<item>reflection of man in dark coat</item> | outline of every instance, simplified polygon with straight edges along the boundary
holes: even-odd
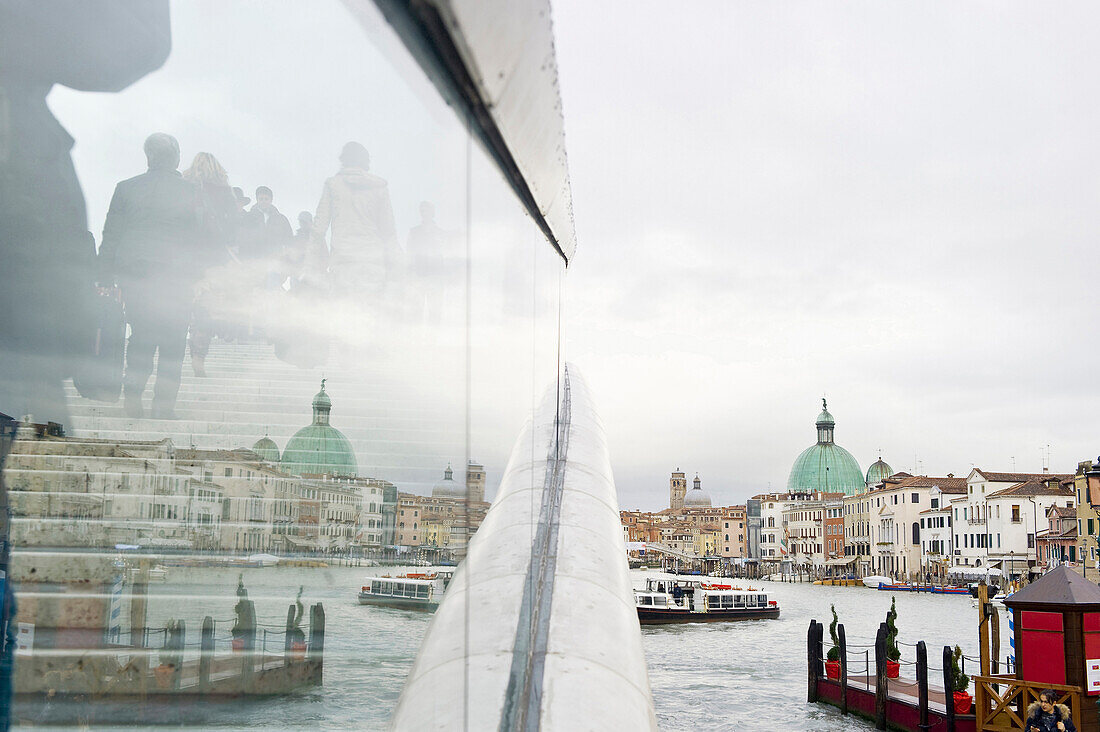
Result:
[[[84,198],[69,155],[74,142],[49,111],[45,99],[54,83],[85,91],[120,91],[163,64],[170,50],[168,0],[55,0],[49,3],[0,1],[0,411],[16,415],[32,413],[38,421],[68,421],[60,381],[73,373],[75,357],[90,347],[91,324],[83,319],[94,279],[94,249],[87,227]]]
[[[123,393],[127,415],[134,417],[144,416],[141,398],[152,370],[154,352],[159,351],[152,417],[171,420],[178,391],[194,289],[207,254],[198,250],[202,242],[200,193],[192,183],[185,181],[177,170],[180,158],[178,143],[170,135],[155,133],[146,140],[147,172],[117,184],[106,219],[99,257],[101,285],[115,279],[120,287],[131,332],[127,348]]]

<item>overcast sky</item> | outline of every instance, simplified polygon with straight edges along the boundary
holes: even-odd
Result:
[[[1097,10],[1089,4],[952,3],[599,2],[554,0],[554,16],[579,247],[567,279],[565,356],[580,365],[602,410],[623,507],[661,508],[667,503],[668,473],[677,467],[700,475],[719,503],[733,503],[769,488],[784,489],[792,461],[815,440],[814,421],[824,394],[837,421],[836,438],[866,470],[879,451],[896,470],[965,474],[973,464],[993,470],[1041,470],[1043,446],[1050,445],[1051,468],[1064,472],[1100,451],[1097,405],[1100,200],[1100,110],[1091,76],[1100,63]],[[311,210],[345,140],[360,139],[373,153],[373,171],[389,179],[400,236],[416,223],[419,201],[435,200],[443,227],[462,230],[466,206],[465,141],[452,115],[412,78],[378,28],[363,30],[338,3],[204,2],[173,3],[173,52],[166,66],[120,94],[83,94],[57,88],[49,103],[78,141],[73,154],[88,198],[90,227],[98,235],[114,183],[142,171],[141,140],[154,129],[177,134],[187,163],[199,149],[216,152],[236,185],[270,185],[284,213]],[[497,213],[508,204],[498,184],[495,197],[474,196],[475,242],[496,238],[517,247],[516,228]],[[494,484],[527,404],[520,404],[477,444]],[[485,350],[490,368],[508,369],[508,346]],[[532,341],[521,325],[513,334],[515,348]],[[476,170],[475,189],[493,189]],[[515,281],[489,266],[495,282]]]
[[[901,3],[592,2],[556,0],[554,16],[579,246],[569,277],[569,357],[583,368],[602,406],[623,507],[665,506],[670,470],[697,471],[719,502],[738,502],[763,489],[784,489],[793,458],[815,441],[814,421],[824,394],[837,421],[836,438],[866,470],[879,451],[896,470],[963,475],[974,465],[995,470],[1040,471],[1047,443],[1053,470],[1066,471],[1100,451],[1097,405],[1100,200],[1100,111],[1089,72],[1100,64],[1096,7],[1082,3],[1050,6],[1016,3]]]

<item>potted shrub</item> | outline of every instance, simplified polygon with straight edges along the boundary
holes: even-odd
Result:
[[[304,612],[304,606],[301,600],[303,589],[301,585],[295,603],[296,606],[294,619],[287,631],[291,656],[293,660],[300,661],[305,658],[307,647],[304,632],[300,629],[301,622]]]
[[[840,657],[841,652],[837,630],[838,618],[834,605],[832,605],[831,610],[833,618],[829,628],[831,642],[831,646],[827,653],[827,659],[825,663],[826,674],[829,679],[836,680],[840,680],[840,672],[841,668]]]
[[[897,617],[896,604],[896,599],[892,597],[891,607],[886,616],[887,631],[886,644],[886,654],[887,658],[886,665],[888,678],[898,678],[900,674],[900,662],[901,652],[897,645],[897,630],[895,622]]]
[[[956,645],[952,657],[951,666],[953,694],[953,702],[956,713],[963,714],[968,714],[971,710],[973,699],[968,692],[970,679],[961,669],[960,661],[962,657],[962,652],[960,646]]]

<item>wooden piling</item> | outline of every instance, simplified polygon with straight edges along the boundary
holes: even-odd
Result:
[[[875,645],[876,674],[875,705],[875,720],[877,729],[886,729],[886,713],[888,690],[888,682],[886,666],[886,639],[888,633],[886,623],[881,623],[876,636]]]
[[[916,668],[918,687],[918,697],[919,723],[920,729],[925,731],[929,729],[928,719],[929,713],[928,707],[929,699],[927,649],[925,642],[922,640],[917,642],[916,651]]]
[[[821,645],[817,642],[818,630],[820,625],[817,621],[812,619],[809,626],[807,636],[807,653],[808,675],[807,701],[812,704],[818,700],[817,688],[818,676],[816,657],[815,646],[819,649]]]
[[[325,627],[325,612],[321,603],[316,603],[310,609],[310,639],[307,651],[312,665],[313,682],[319,685],[323,683],[323,658]]]
[[[295,604],[290,604],[286,621],[284,643],[284,665],[289,666],[292,659],[291,653],[292,633],[294,626],[294,621],[296,613],[296,608]]]
[[[845,629],[843,624],[838,624],[838,633],[840,652],[840,672],[841,694],[841,712],[843,716],[848,714],[847,654]]]
[[[210,674],[214,651],[214,622],[211,616],[206,616],[202,622],[200,638],[199,675],[199,688],[203,693],[210,691]]]
[[[253,601],[243,600],[241,615],[242,636],[244,641],[241,656],[241,690],[247,694],[253,690],[255,675],[256,625],[255,605]]]
[[[946,732],[956,732],[955,719],[955,713],[953,701],[953,686],[954,680],[952,672],[953,658],[953,651],[951,646],[945,645],[943,649],[942,663],[946,713]]]

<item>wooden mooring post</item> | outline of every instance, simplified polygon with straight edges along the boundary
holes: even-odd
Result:
[[[879,627],[875,642],[876,679],[875,698],[875,721],[877,729],[887,729],[886,717],[888,690],[888,683],[886,663],[887,659],[886,650],[887,627],[884,621]]]
[[[928,710],[929,696],[927,650],[925,642],[921,639],[916,646],[916,668],[918,687],[919,728],[923,731],[929,730],[929,715]]]
[[[808,684],[807,693],[807,700],[811,703],[818,701],[817,685],[821,674],[821,646],[823,635],[823,625],[815,620],[811,620],[807,637]]]
[[[198,671],[199,678],[198,682],[200,691],[205,692],[210,691],[210,676],[214,650],[214,622],[211,616],[206,616],[202,622],[200,638],[200,651]]]
[[[840,653],[840,672],[841,694],[841,712],[843,716],[848,714],[847,654],[845,629],[843,624],[838,624],[838,634]]]
[[[955,713],[953,701],[953,684],[954,680],[952,671],[953,657],[953,649],[949,646],[945,645],[943,649],[942,661],[944,688],[946,715],[946,732],[955,732],[956,728],[955,723]]]
[[[319,685],[323,683],[323,659],[325,628],[325,612],[322,603],[316,603],[310,608],[310,637],[307,652],[312,665],[313,682]]]

